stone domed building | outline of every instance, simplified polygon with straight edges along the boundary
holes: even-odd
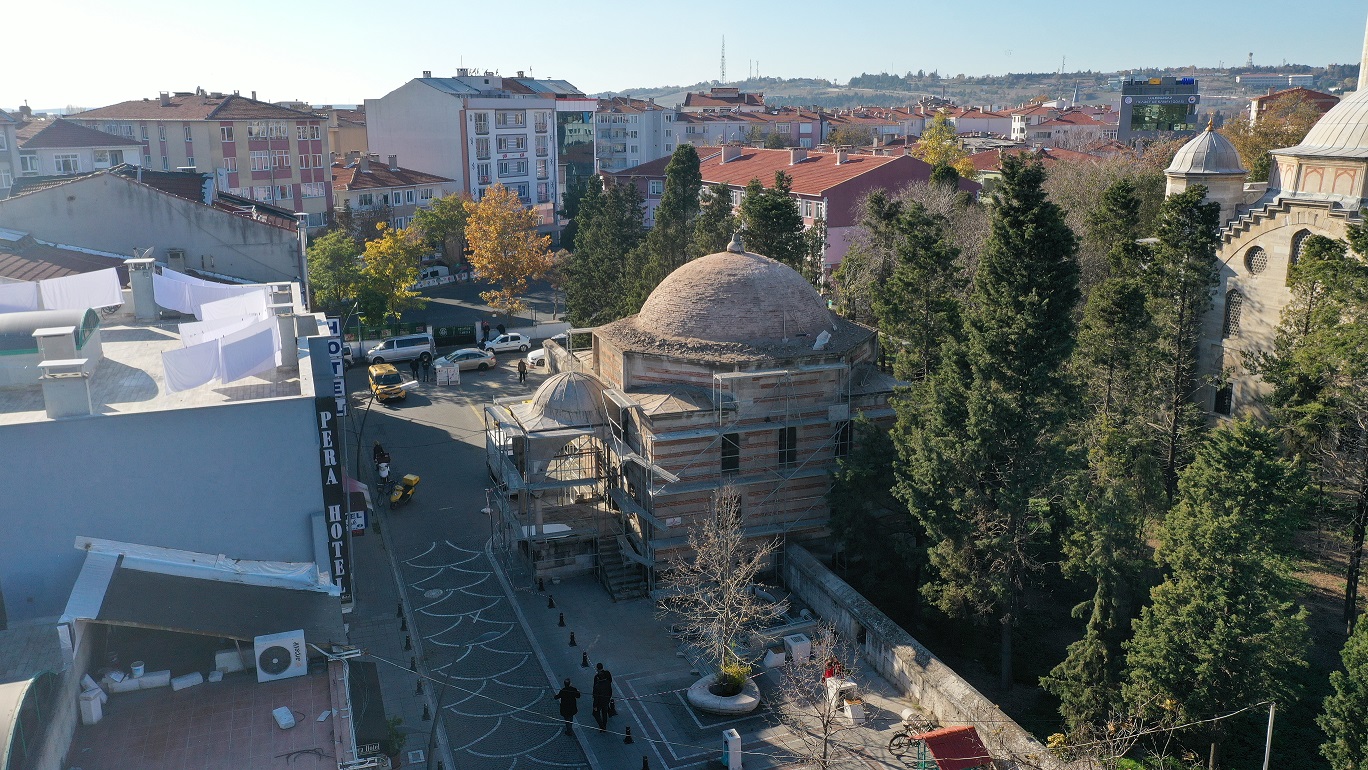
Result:
[[[1313,235],[1342,240],[1347,222],[1361,222],[1360,210],[1368,201],[1368,65],[1361,68],[1358,89],[1328,111],[1297,146],[1272,151],[1273,161],[1269,182],[1245,185],[1240,206],[1232,207],[1237,160],[1219,144],[1225,140],[1208,130],[1183,147],[1166,173],[1169,193],[1184,190],[1188,184],[1204,184],[1210,188],[1209,198],[1222,204],[1222,229],[1218,246],[1219,284],[1204,323],[1198,352],[1200,370],[1210,383],[1200,395],[1205,406],[1220,416],[1262,412],[1259,402],[1267,387],[1244,367],[1246,354],[1271,349],[1283,310],[1292,298],[1288,271],[1297,260],[1307,238]]]
[[[638,314],[573,336],[593,340],[586,350],[571,351],[548,341],[548,364],[555,373],[529,401],[501,400],[485,410],[491,471],[499,482],[505,529],[539,575],[596,569],[617,597],[654,588],[655,564],[683,552],[690,527],[711,511],[723,487],[735,492],[750,536],[808,538],[825,534],[829,515],[826,497],[836,460],[851,450],[855,415],[892,422],[889,398],[897,381],[877,368],[878,340],[875,330],[840,318],[802,276],[777,260],[744,251],[738,240],[725,252],[702,257],[679,267],[654,290]],[[576,378],[573,414],[589,414],[580,401],[599,388],[601,421],[591,432],[585,424],[570,426],[547,409],[553,400],[547,389],[565,390],[568,377]],[[551,469],[576,452],[593,458],[582,466],[585,476],[550,479]],[[578,449],[532,449],[536,446],[577,442]]]

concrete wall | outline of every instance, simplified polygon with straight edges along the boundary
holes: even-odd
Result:
[[[383,158],[394,153],[410,168],[443,176],[456,181],[458,190],[468,191],[463,148],[462,99],[439,91],[417,80],[413,80],[378,99],[365,99],[367,122],[367,141],[370,152],[379,154]]]
[[[866,640],[859,648],[863,660],[943,725],[974,725],[999,767],[1025,767],[1054,770],[1068,767],[942,661],[800,546],[789,543],[784,552],[783,578],[786,586],[801,597],[822,618],[835,624],[838,632],[854,641],[863,632]]]
[[[0,507],[0,531],[25,535],[0,538],[0,583],[9,615],[19,619],[60,614],[84,557],[73,545],[79,535],[227,555],[238,558],[306,562],[315,558],[308,516],[322,507],[312,398],[294,398],[197,408],[121,414],[0,426],[0,446],[10,448],[0,466],[0,487],[10,491],[10,503]]]
[[[134,249],[154,248],[152,257],[165,261],[167,248],[185,249],[187,268],[207,270],[253,282],[297,280],[299,269],[297,233],[169,195],[116,175],[101,174],[0,201],[0,227],[30,232],[36,239],[103,251],[131,255]]]

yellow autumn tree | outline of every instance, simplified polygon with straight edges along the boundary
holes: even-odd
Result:
[[[536,232],[538,212],[524,207],[515,193],[498,183],[487,189],[479,202],[464,201],[468,217],[465,229],[466,240],[472,252],[470,261],[475,270],[498,287],[494,290],[482,292],[480,296],[490,306],[505,312],[515,312],[524,308],[521,296],[527,290],[528,282],[544,275],[552,266],[552,256],[549,248],[551,239]]]
[[[383,223],[377,226],[379,237],[367,243],[364,251],[359,292],[362,315],[371,322],[393,318],[397,320],[405,310],[422,308],[428,301],[410,288],[418,279],[420,259],[426,250],[425,245],[416,232],[405,229],[394,229]]]
[[[955,169],[963,179],[976,179],[977,172],[965,151],[959,143],[956,128],[943,111],[938,111],[936,115],[926,127],[921,137],[911,151],[914,156],[934,167],[947,166]]]

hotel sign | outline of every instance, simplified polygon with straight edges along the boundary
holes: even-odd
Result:
[[[347,501],[343,480],[342,457],[339,444],[340,427],[338,423],[337,401],[331,394],[315,398],[316,425],[319,436],[319,455],[328,552],[329,568],[334,584],[339,585],[344,603],[350,601],[352,593],[347,514],[344,509]]]

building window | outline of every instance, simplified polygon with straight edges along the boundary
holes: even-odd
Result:
[[[659,196],[663,195],[663,190],[664,180],[648,180],[648,194],[652,196]]]
[[[292,198],[291,189],[289,186],[276,186],[275,197],[276,200],[286,200]]]
[[[419,199],[422,201],[427,201],[432,199],[433,195],[433,190],[430,188],[425,188],[420,192]]]
[[[546,157],[549,153],[549,138],[546,136],[536,136],[536,154],[540,157]]]
[[[250,151],[251,171],[268,171],[270,168],[270,153],[267,151]]]
[[[529,183],[519,183],[508,186],[508,189],[516,193],[521,201],[524,205],[530,204],[531,200],[529,194]]]
[[[254,186],[252,189],[252,193],[251,197],[255,200],[260,201],[270,201],[273,190],[273,186]]]
[[[148,129],[146,125],[142,124],[140,130],[141,140],[147,141],[149,137]]]
[[[491,183],[491,165],[488,163],[480,163],[476,165],[476,173],[478,181],[478,184],[487,185]]]
[[[325,183],[305,183],[301,185],[301,198],[318,198],[325,197],[326,189]]]
[[[814,214],[813,202],[809,201],[803,201],[802,206],[802,216],[805,218],[812,218]]]
[[[1243,295],[1239,290],[1230,290],[1226,296],[1225,312],[1222,333],[1222,338],[1229,338],[1239,334],[1240,329]]]
[[[276,150],[274,153],[274,168],[289,168],[291,161],[291,153],[287,150]]]
[[[370,208],[373,204],[373,194],[369,193],[359,194],[357,200],[358,206],[364,208]]]
[[[526,112],[521,110],[513,111],[500,110],[496,114],[495,126],[500,128],[519,127],[525,127],[526,123]]]
[[[1286,282],[1290,286],[1292,279],[1292,268],[1300,262],[1304,251],[1307,239],[1313,234],[1308,230],[1303,229],[1297,232],[1292,238]]]
[[[220,129],[222,142],[230,142],[234,141],[234,128],[231,126],[221,126]]]
[[[35,154],[22,154],[19,156],[21,176],[30,176],[39,174],[40,170],[39,157]]]
[[[233,156],[225,156],[222,160],[222,168],[228,172],[237,172],[237,158]]]
[[[781,467],[791,466],[797,461],[797,427],[785,427],[778,430],[778,459]]]
[[[835,457],[842,458],[849,456],[853,446],[853,423],[849,421],[845,421],[841,425],[838,430],[835,441],[834,451]]]
[[[1233,384],[1227,381],[1216,391],[1214,400],[1213,411],[1217,414],[1228,416],[1232,414],[1233,400]]]
[[[675,147],[671,144],[666,144],[665,147],[665,152],[668,154],[672,153]]]
[[[162,171],[169,171],[170,169],[169,162],[169,158],[163,156],[161,159]]]
[[[392,220],[392,225],[396,230],[403,229],[406,225],[406,219],[403,217],[397,217]]]
[[[1256,275],[1263,272],[1267,267],[1267,255],[1264,249],[1258,246],[1253,246],[1245,253],[1245,264],[1248,271],[1251,275]]]
[[[0,151],[8,151],[8,141],[6,135],[0,130]]]
[[[150,167],[152,158],[150,154],[143,154],[143,160],[142,167]]]
[[[191,128],[187,125],[188,126],[184,126],[184,139],[187,143],[192,141]]]
[[[324,226],[326,223],[326,213],[324,212],[307,213],[307,227],[315,228]]]
[[[526,141],[527,137],[524,135],[501,135],[496,138],[496,145],[497,151],[501,153],[512,152],[522,152],[527,150]]]
[[[550,203],[549,184],[545,182],[541,182],[537,184],[537,203]]]
[[[56,154],[53,159],[54,161],[54,173],[61,174],[77,173],[79,170],[79,154]]]
[[[736,433],[722,434],[721,441],[721,470],[724,473],[739,471],[740,436]]]
[[[404,192],[405,204],[415,204],[415,191],[410,189],[405,191]]]
[[[7,170],[0,170],[0,188],[8,188],[12,186],[13,182],[12,174]]]
[[[164,125],[158,124],[158,130],[159,140],[164,142],[166,139],[166,129]]]
[[[485,134],[489,133],[489,117],[488,113],[474,113],[475,132],[478,134]]]
[[[476,157],[480,159],[488,159],[491,157],[490,144],[490,140],[486,137],[484,138],[478,138],[475,140],[476,146]]]
[[[498,176],[503,177],[527,176],[528,171],[528,161],[524,159],[516,159],[514,160],[503,160],[498,162]]]
[[[539,133],[545,133],[548,129],[548,124],[547,113],[540,112],[535,115],[535,131]]]
[[[546,160],[537,160],[536,165],[536,175],[538,179],[545,179],[549,178],[549,162]]]

